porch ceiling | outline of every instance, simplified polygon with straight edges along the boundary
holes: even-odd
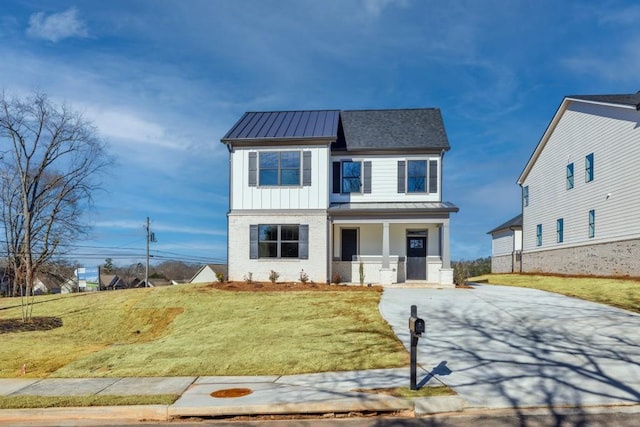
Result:
[[[422,218],[429,217],[448,218],[450,212],[458,212],[459,208],[450,202],[378,202],[374,203],[354,203],[332,204],[328,211],[331,217],[351,217],[355,216],[368,217],[393,217]]]

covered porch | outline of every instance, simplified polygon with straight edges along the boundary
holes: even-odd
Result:
[[[352,204],[348,203],[330,207],[330,249],[331,253],[330,276],[333,281],[338,274],[342,282],[368,284],[425,283],[453,285],[453,271],[450,266],[449,231],[449,213],[457,211],[457,207],[443,203],[394,203]]]

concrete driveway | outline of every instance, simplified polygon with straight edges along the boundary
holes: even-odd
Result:
[[[385,288],[379,310],[405,345],[409,346],[408,320],[411,304],[418,305],[418,315],[426,320],[426,337],[419,340],[418,363],[441,381],[451,386],[472,406],[496,408],[553,407],[564,405],[581,407],[593,405],[640,404],[640,316],[623,310],[537,290],[486,285],[479,285],[472,289],[427,289]]]

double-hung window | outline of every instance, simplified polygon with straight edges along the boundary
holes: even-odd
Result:
[[[566,188],[571,190],[574,186],[574,165],[575,164],[571,163],[567,165],[566,170]]]
[[[287,258],[308,259],[308,225],[290,224],[261,224],[259,225],[251,225],[250,230],[250,238],[251,242],[250,254],[252,259],[261,258]]]
[[[563,241],[563,227],[564,229],[563,223],[563,219],[561,218],[559,219],[557,219],[557,243],[562,243]]]
[[[588,222],[588,237],[590,238],[594,238],[595,236],[595,210],[591,210],[589,211]]]
[[[269,151],[269,152],[259,152],[259,186],[299,186],[300,182],[301,170],[300,151]]]
[[[335,194],[341,194],[361,193],[368,194],[372,192],[371,183],[371,177],[372,161],[349,160],[334,161],[332,174],[333,182],[333,188],[332,192]]]
[[[427,191],[427,162],[424,160],[409,160],[407,163],[407,193],[423,193]]]
[[[398,180],[397,193],[438,193],[438,160],[404,160],[398,162]]]
[[[537,224],[536,227],[536,244],[537,246],[541,246],[542,244],[542,224]]]
[[[585,182],[589,182],[593,181],[594,177],[594,155],[595,154],[591,153],[585,157]]]
[[[341,193],[357,193],[362,191],[361,188],[362,180],[361,182],[362,162],[356,161],[343,161],[341,164],[341,174],[342,178],[341,185]]]

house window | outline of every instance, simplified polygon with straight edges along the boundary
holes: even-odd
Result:
[[[590,210],[589,213],[589,218],[588,237],[590,238],[594,238],[595,236],[595,210]]]
[[[592,153],[585,157],[585,182],[589,182],[593,181],[594,177],[594,154]]]
[[[566,183],[567,189],[572,189],[574,186],[574,165],[575,164],[571,163],[567,165],[566,170]]]
[[[308,225],[286,224],[282,225],[272,224],[262,224],[258,225],[252,225],[250,234],[251,243],[250,254],[252,259],[259,258],[295,258],[306,259],[308,254]]]
[[[427,162],[424,160],[409,160],[407,164],[407,193],[423,193],[427,191]]]
[[[524,187],[523,188],[523,206],[526,207],[529,205],[529,188],[530,187],[526,186]]]
[[[407,161],[398,161],[398,193],[438,193],[438,160],[409,160]]]
[[[537,246],[541,246],[542,244],[542,224],[538,224],[536,227],[536,244]]]
[[[361,192],[361,175],[362,163],[357,161],[343,161],[341,164],[341,172],[342,176],[341,193],[348,193]]]
[[[557,243],[562,243],[563,241],[563,219],[561,218],[559,219],[557,219]]]
[[[301,173],[300,151],[284,151],[280,152],[259,152],[259,186],[299,186]]]

